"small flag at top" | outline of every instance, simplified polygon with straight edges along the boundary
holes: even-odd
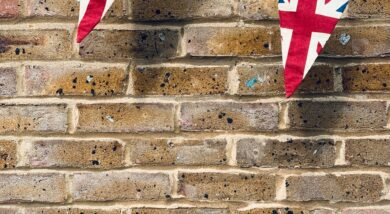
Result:
[[[84,38],[90,33],[101,20],[107,12],[111,6],[113,4],[114,0],[80,0],[80,10],[79,23],[77,31],[77,43],[81,43]]]
[[[336,25],[341,17],[348,4],[348,0],[278,0],[281,33],[282,39],[282,51],[283,63],[285,71],[285,89],[287,98],[292,96],[312,66],[334,30]]]

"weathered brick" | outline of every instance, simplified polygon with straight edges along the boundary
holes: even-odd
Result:
[[[0,6],[0,18],[13,18],[18,16],[20,12],[20,7],[19,0],[2,0]]]
[[[179,30],[163,29],[158,30],[111,30],[113,31],[105,30],[94,30],[80,45],[80,56],[84,59],[102,59],[106,60],[113,59],[117,60],[121,59],[136,58],[153,58],[157,57],[168,58],[176,56],[179,40]]]
[[[79,16],[79,5],[78,1],[68,0],[56,1],[58,0],[44,0],[46,1],[38,0],[26,0],[26,4],[27,16],[34,17],[42,17],[65,18],[75,18]],[[114,2],[110,10],[108,11],[105,19],[108,17],[121,17],[125,15],[125,9],[123,6],[122,1],[114,1]]]
[[[3,214],[21,214],[21,212],[16,208],[0,208],[0,213]]]
[[[181,142],[177,142],[178,140],[159,139],[153,140],[136,140],[131,140],[129,145],[131,153],[130,156],[133,163],[141,165],[221,165],[226,163],[226,140],[218,139],[194,140],[182,140]]]
[[[390,70],[390,64],[385,64],[379,63],[381,64],[366,64],[356,65],[341,67],[340,69],[342,73],[343,82],[343,87],[344,91],[348,92],[352,92],[381,91],[390,91],[390,75],[388,71]]]
[[[17,79],[16,68],[8,67],[0,67],[0,96],[12,96],[16,95],[17,91],[16,87],[17,83]]]
[[[346,208],[341,211],[341,214],[389,214],[390,212],[390,207],[374,207],[376,208],[368,207],[360,207],[362,208],[356,207],[358,208]]]
[[[288,113],[290,122],[289,124],[291,128],[330,129],[379,129],[385,127],[387,122],[386,115],[386,103],[378,101],[364,102],[331,101],[294,101],[289,104]]]
[[[251,27],[221,27],[217,25],[212,26],[190,26],[185,29],[186,39],[187,45],[186,49],[189,54],[193,56],[271,56],[280,54],[280,37],[276,26],[270,27],[261,26]]]
[[[104,172],[100,173],[91,173],[75,174],[72,181],[72,196],[75,201],[103,201],[120,200],[124,201],[135,200],[148,200],[169,198],[171,193],[171,189],[169,175],[160,173],[147,173],[125,172],[113,172],[109,173]]]
[[[0,169],[15,168],[15,167],[17,163],[17,149],[16,142],[12,141],[1,140],[0,143]]]
[[[189,19],[212,18],[222,18],[229,17],[233,15],[234,0],[215,0],[211,1],[207,0],[199,0],[195,1],[191,0],[183,0],[179,1],[173,0],[128,0],[129,4],[129,19],[148,21],[153,20],[172,20]]]
[[[385,166],[389,166],[390,162],[390,156],[389,152],[390,146],[390,142],[386,139],[348,139],[345,143],[345,151],[346,159],[350,164],[355,165],[365,165],[374,166],[378,165]]]
[[[381,1],[373,0],[355,0],[351,2],[350,3],[347,12],[348,16],[350,17],[369,18],[373,17],[378,18],[386,17],[390,16],[390,5],[388,0]]]
[[[262,167],[300,167],[304,168],[311,167],[331,167],[335,165],[336,153],[335,141],[328,139],[315,140],[305,139],[300,139],[284,141],[261,139],[252,139],[248,138],[239,140],[237,144],[237,161],[239,166],[244,167],[249,167],[253,166]]]
[[[133,208],[131,214],[228,214],[230,213],[228,209],[207,208],[185,208],[167,209],[147,208]]]
[[[201,102],[199,103],[183,103],[181,109],[181,117],[180,121],[182,130],[187,131],[216,130],[231,130],[250,131],[273,130],[277,129],[278,125],[278,105],[273,103],[244,103],[222,102]]]
[[[119,103],[113,104],[81,104],[77,106],[79,111],[79,116],[77,130],[81,132],[140,132],[151,131],[155,132],[168,131],[173,131],[174,127],[174,106],[170,104],[137,103],[133,104]]]
[[[42,30],[29,29],[25,30],[0,30],[0,57],[2,60],[43,59],[65,59],[71,57],[71,50],[72,38],[70,32],[66,30]]]
[[[27,65],[25,71],[25,93],[30,96],[66,96],[70,95],[91,96],[99,96],[124,95],[127,87],[127,83],[126,65],[121,66],[92,64],[86,63],[50,63],[52,64],[38,65]]]
[[[67,129],[67,110],[65,105],[0,105],[0,118],[2,118],[0,121],[0,133],[12,133],[35,132],[65,132]]]
[[[338,27],[332,35],[329,41],[325,47],[323,51],[323,55],[342,56],[376,56],[383,55],[390,52],[390,27],[381,25],[375,26],[374,24],[369,26]],[[343,45],[342,41],[349,41]]]
[[[63,208],[65,207],[59,208],[46,208],[48,207],[43,208],[37,207],[39,208],[27,208],[25,209],[25,213],[32,214],[119,214],[121,213],[120,209],[113,209],[107,208],[109,209],[95,208],[97,209],[89,208]]]
[[[28,174],[0,174],[0,202],[45,202],[54,203],[65,202],[67,195],[65,177],[65,175],[59,174],[42,174],[30,173]]]
[[[287,200],[292,201],[307,201],[326,200],[334,202],[344,201],[345,202],[375,202],[380,200],[383,188],[383,181],[379,175],[359,174],[342,175],[338,176],[327,174],[328,175],[296,176],[291,176],[286,179],[287,196]]]
[[[255,63],[244,63],[237,66],[237,70],[239,77],[239,82],[238,95],[275,95],[284,94],[284,70],[282,65],[275,65]],[[315,93],[334,92],[334,82],[333,67],[328,65],[315,65],[306,76],[298,90],[301,93]]]
[[[332,214],[334,213],[330,210],[322,209],[311,209],[300,207],[288,207],[280,208],[274,207],[276,208],[257,208],[249,210],[244,211],[240,211],[237,213],[242,214],[292,214],[296,213],[303,214]]]
[[[277,19],[279,18],[278,13],[278,5],[277,1],[269,0],[264,0],[260,1],[256,0],[239,0],[238,11],[239,15],[244,18],[252,20],[273,19]]]
[[[179,193],[185,197],[190,199],[207,200],[233,200],[268,201],[273,200],[275,196],[275,176],[268,174],[246,174],[242,173],[238,174],[216,173],[191,173],[179,172]]]
[[[123,167],[125,157],[123,145],[116,141],[92,141],[70,140],[40,140],[38,141],[26,142],[25,146],[30,149],[24,151],[23,156],[26,160],[25,165],[33,168],[54,167],[86,168],[108,168]]]
[[[199,95],[218,94],[222,94],[226,92],[228,87],[227,80],[229,66],[149,66],[139,65],[132,72],[133,86],[135,95]]]

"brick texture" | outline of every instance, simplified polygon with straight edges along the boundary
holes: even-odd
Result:
[[[317,176],[292,176],[286,179],[287,199],[293,201],[327,200],[336,202],[341,201],[360,202],[362,203],[379,201],[380,199],[383,188],[383,182],[380,176],[376,175],[343,175],[339,176],[331,175],[321,175]]]
[[[124,201],[142,199],[162,199],[169,198],[171,193],[170,180],[168,175],[159,173],[150,173],[114,172],[112,173],[93,173],[75,174],[72,183],[72,197],[77,201],[108,201],[117,200]]]
[[[258,214],[390,214],[390,137],[390,95],[390,0],[351,0],[329,41],[293,96],[285,99],[281,40],[277,0],[116,0],[92,33],[79,45],[76,41],[80,4],[77,0],[0,0],[0,214]]]
[[[179,173],[179,193],[183,195],[184,197],[195,200],[242,200],[265,201],[273,200],[275,196],[275,177],[271,175],[261,174],[236,174],[214,173]]]

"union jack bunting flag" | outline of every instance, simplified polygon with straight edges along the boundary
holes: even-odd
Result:
[[[349,0],[278,0],[281,33],[282,39],[282,51],[283,63],[285,71],[285,89],[287,98],[292,96],[314,63],[326,43],[347,6]]]
[[[80,0],[80,10],[79,23],[77,33],[77,43],[81,43],[84,38],[91,32],[104,16],[107,12],[111,6],[113,4],[114,0]]]

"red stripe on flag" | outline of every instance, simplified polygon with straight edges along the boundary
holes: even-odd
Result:
[[[106,3],[106,0],[90,0],[86,12],[83,17],[78,27],[77,40],[78,43],[82,43],[81,42],[95,27],[100,21],[102,17]]]

